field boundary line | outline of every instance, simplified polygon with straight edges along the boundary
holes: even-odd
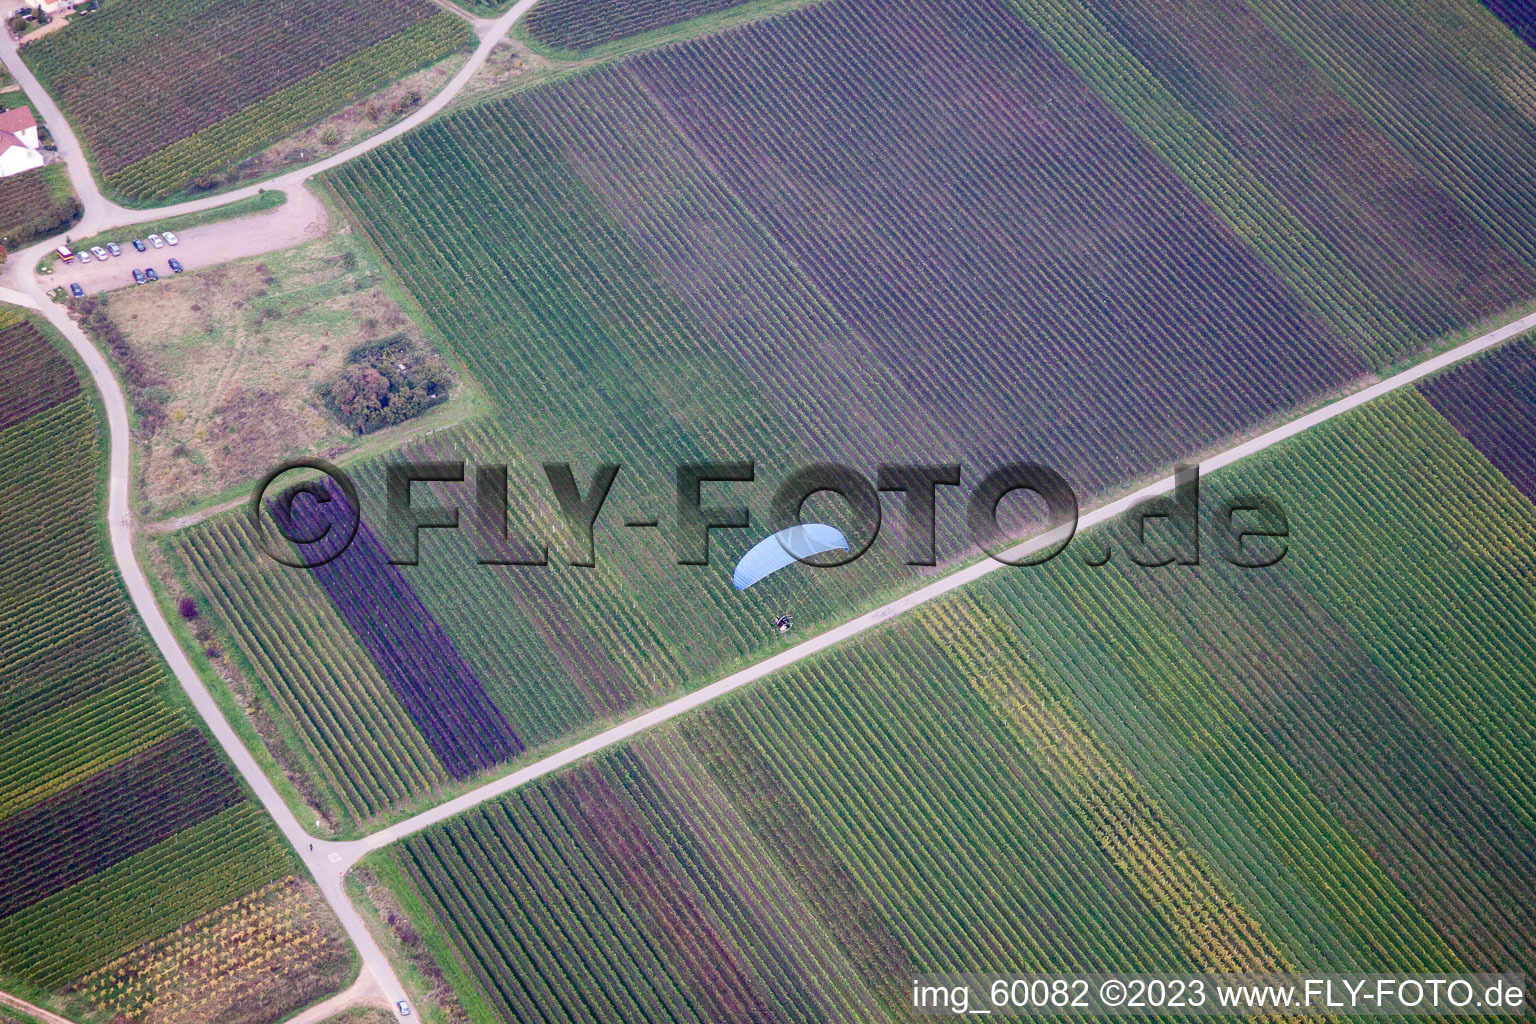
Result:
[[[354,841],[328,844],[349,867],[367,853],[391,844],[656,727],[894,619],[914,609],[995,572],[1012,567],[996,559],[984,557],[919,588],[763,660],[576,743],[423,812]],[[1536,328],[1535,311],[1220,452],[1198,463],[1201,474],[1217,471],[1499,345]],[[1171,493],[1176,483],[1172,474],[1080,515],[1075,529],[1085,531],[1115,518],[1147,500]],[[1061,526],[1030,538],[1002,552],[1005,557],[1016,561],[1070,537],[1071,526]]]

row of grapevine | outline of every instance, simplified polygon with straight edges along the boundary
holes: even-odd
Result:
[[[294,872],[294,854],[255,802],[246,801],[0,922],[0,970],[25,978],[43,988],[55,988],[242,895]]]
[[[428,796],[446,780],[447,775],[388,685],[336,615],[330,600],[307,574],[267,561],[250,541],[247,522],[219,518],[177,535],[175,550],[211,614],[226,623],[250,623],[227,631],[248,668],[298,730],[306,757],[345,813],[362,821],[396,805]],[[253,642],[256,635],[281,640],[264,643]]]
[[[526,19],[527,30],[534,39],[543,44],[565,50],[583,50],[729,8],[743,0],[596,0],[549,0],[535,6]]]
[[[50,990],[153,937],[294,869],[292,853],[171,695],[176,686],[145,636],[107,552],[98,486],[105,434],[69,363],[53,347],[64,342],[6,310],[0,313],[0,362],[8,413],[29,414],[0,426],[0,462],[7,467],[0,489],[0,717],[0,975]]]
[[[461,779],[515,756],[523,747],[498,707],[486,695],[482,684],[426,609],[367,524],[359,524],[355,538],[345,552],[311,571],[405,709],[446,771]],[[342,494],[333,488],[324,506],[308,498],[285,505],[273,505],[294,521],[282,523],[288,536],[321,536],[335,536],[352,511]]]
[[[9,867],[0,887],[0,917],[10,915],[226,809],[243,798],[240,788],[199,731],[185,730],[90,777],[70,789],[0,821],[0,853]]]
[[[1132,125],[1156,147],[1181,109],[1209,131],[1200,150],[1160,147],[1182,174],[1218,210],[1231,186],[1188,166],[1219,146],[1313,237],[1317,264],[1300,271],[1310,279],[1323,275],[1357,280],[1371,353],[1381,360],[1416,351],[1426,340],[1460,329],[1528,298],[1536,289],[1532,269],[1372,126],[1366,116],[1244,5],[1188,0],[1173,4],[1094,2],[1078,7],[1064,24],[1051,20],[1064,7],[1049,0],[1019,0],[1020,15],[1037,24]],[[1289,277],[1297,273],[1250,233],[1251,243]],[[1145,101],[1147,92],[1166,92],[1157,111]],[[1118,86],[1105,76],[1129,71],[1136,75]],[[1309,283],[1292,281],[1299,292],[1311,295]],[[1322,315],[1337,315],[1325,304]]]
[[[107,175],[107,185],[132,200],[148,201],[169,195],[200,176],[212,173],[345,105],[459,49],[470,39],[470,31],[459,16],[444,11],[234,112],[203,129],[178,138],[147,156]]]
[[[1536,501],[1536,415],[1536,338],[1526,337],[1419,385],[1420,393],[1522,493]]]
[[[147,157],[439,13],[428,0],[377,0],[316,8],[289,0],[272,3],[223,3],[212,0],[158,0],[128,8],[106,7],[97,18],[74,21],[67,31],[44,36],[26,48],[26,62],[60,102],[76,131],[82,135],[101,173],[109,177]],[[175,100],[169,103],[145,102],[146,94]]]

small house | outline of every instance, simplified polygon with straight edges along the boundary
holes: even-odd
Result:
[[[11,110],[0,112],[0,177],[9,176],[43,166],[45,161],[40,145],[37,122],[30,108],[22,106]]]

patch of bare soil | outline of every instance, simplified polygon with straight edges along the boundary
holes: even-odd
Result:
[[[467,83],[453,102],[455,106],[473,102],[495,95],[519,91],[571,66],[566,63],[556,63],[530,50],[527,46],[512,38],[507,38],[493,49],[483,65]]]
[[[158,400],[165,413],[153,434],[140,433],[138,458],[140,511],[148,518],[165,518],[251,482],[285,459],[301,455],[336,456],[358,440],[324,408],[315,391],[319,382],[338,370],[353,347],[384,335],[402,331],[419,340],[419,331],[384,289],[379,271],[366,262],[350,234],[342,232],[293,249],[188,273],[149,288],[123,290],[107,296],[106,313],[159,384]]]

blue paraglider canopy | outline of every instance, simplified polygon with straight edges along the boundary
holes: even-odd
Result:
[[[757,544],[741,558],[733,572],[733,583],[738,590],[744,590],[768,575],[801,559],[835,549],[848,550],[849,544],[843,533],[833,526],[816,523],[807,523],[788,528],[770,536]]]

